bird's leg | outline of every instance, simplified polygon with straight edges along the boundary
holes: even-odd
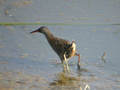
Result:
[[[78,62],[77,67],[80,71],[80,54],[76,53],[75,54],[77,57],[78,55]]]
[[[65,72],[66,67],[64,59],[62,61],[63,69]]]
[[[70,70],[68,64],[65,53],[64,56],[64,60],[65,64],[64,62],[64,68],[66,68],[69,73]]]

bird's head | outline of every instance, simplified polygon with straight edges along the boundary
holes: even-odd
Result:
[[[33,31],[29,33],[36,33],[37,32],[42,33],[46,34],[45,33],[49,32],[48,28],[44,26],[41,26],[41,27],[34,31]]]

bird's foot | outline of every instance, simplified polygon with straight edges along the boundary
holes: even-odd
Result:
[[[65,71],[70,72],[70,70],[68,64],[68,60],[66,59],[66,55],[64,53],[64,61],[63,62],[64,66],[64,70],[67,70]]]
[[[70,71],[69,66],[67,64],[66,68],[69,73]]]
[[[63,72],[67,73],[65,72],[70,73],[71,72],[70,69],[68,69],[64,68],[63,71]]]
[[[77,69],[80,70],[81,66],[80,68],[80,63],[77,64]]]
[[[78,60],[77,69],[80,70],[80,54],[75,53],[77,54],[74,55],[78,56]]]
[[[69,65],[64,64],[63,67],[64,67],[63,70],[65,72],[70,72],[70,70],[68,66]]]

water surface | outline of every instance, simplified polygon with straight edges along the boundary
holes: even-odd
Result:
[[[71,73],[64,73],[62,69],[62,65],[57,63],[61,63],[59,58],[49,45],[44,35],[39,33],[33,34],[29,33],[42,25],[32,25],[26,26],[28,25],[14,26],[0,26],[0,90],[7,90],[11,89],[18,90],[76,90],[84,89],[86,86],[90,86],[90,90],[120,90],[120,65],[119,67],[120,59],[120,25],[111,25],[111,24],[120,22],[120,18],[119,7],[120,2],[117,0],[113,1],[113,0],[106,1],[102,0],[100,1],[92,0],[91,2],[86,0],[85,1],[73,0],[66,0],[58,1],[54,0],[50,1],[46,0],[28,0],[24,1],[18,0],[0,0],[0,22],[28,22],[35,23],[33,22],[51,23],[84,23],[81,25],[46,25],[54,35],[65,39],[70,41],[75,40],[77,47],[77,51],[81,56],[81,69],[79,72],[77,69],[77,57],[73,57],[69,62],[69,66],[71,70]]]

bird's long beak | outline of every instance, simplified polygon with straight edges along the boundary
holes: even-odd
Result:
[[[31,34],[34,33],[39,32],[39,30],[35,30],[35,31],[30,32]]]

